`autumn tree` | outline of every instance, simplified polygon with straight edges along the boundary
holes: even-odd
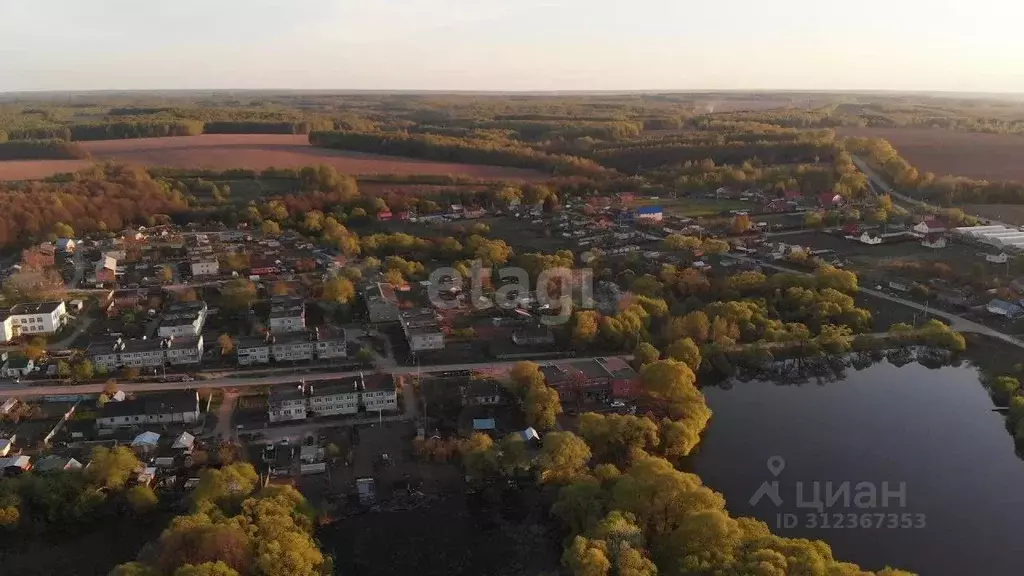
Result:
[[[523,361],[515,364],[510,370],[508,375],[511,385],[511,391],[519,397],[524,398],[529,389],[545,385],[545,377],[536,363],[527,361]]]
[[[225,283],[221,290],[222,301],[222,305],[226,308],[236,313],[248,311],[253,302],[257,300],[257,290],[255,285],[249,280],[242,278],[236,278]]]
[[[572,341],[575,346],[584,347],[591,345],[598,334],[598,325],[599,316],[598,312],[591,310],[584,310],[575,314],[572,332]]]
[[[689,366],[691,370],[695,372],[699,369],[701,362],[701,357],[700,350],[691,338],[682,338],[672,343],[666,350],[667,357],[684,363]]]
[[[545,385],[531,387],[527,390],[524,403],[527,424],[538,430],[548,430],[554,427],[558,415],[562,413],[562,409],[559,396],[557,391]]]
[[[538,458],[538,464],[540,471],[541,482],[556,484],[567,484],[581,477],[585,473],[587,464],[591,458],[592,454],[585,441],[571,432],[551,432],[545,436],[541,452]]]
[[[218,338],[217,342],[221,352],[221,355],[227,355],[231,353],[235,348],[235,343],[229,334],[221,334]]]
[[[158,503],[158,498],[155,492],[149,486],[143,485],[137,485],[128,490],[125,495],[134,512],[141,514],[145,513],[153,509]]]
[[[639,369],[646,365],[658,360],[660,356],[660,352],[652,344],[645,342],[641,342],[636,348],[633,353],[634,357],[633,363],[636,368]]]
[[[349,304],[355,297],[355,287],[352,281],[346,278],[339,277],[329,279],[324,282],[322,297],[324,301],[332,303],[343,304]]]

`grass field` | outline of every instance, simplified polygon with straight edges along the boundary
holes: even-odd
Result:
[[[655,199],[643,197],[635,200],[632,204],[636,206],[661,206],[664,213],[691,218],[717,216],[721,213],[733,210],[742,210],[751,211],[756,206],[752,203],[734,200],[724,200],[697,198],[676,198],[666,197]]]
[[[1011,180],[1024,181],[1024,136],[997,134],[987,134],[913,128],[863,128],[841,127],[836,129],[837,135],[877,138],[882,138],[890,142],[903,158],[922,171],[930,171],[937,175],[951,175],[990,180]]]
[[[544,179],[547,175],[538,171],[506,167],[439,162],[311,147],[304,135],[241,134],[95,141],[81,143],[92,155],[92,162],[112,161],[145,166],[161,166],[221,170],[233,168],[246,168],[260,170],[271,167],[283,168],[327,164],[346,174],[428,174],[435,175],[458,174],[482,179],[534,181]],[[0,161],[0,180],[19,180],[43,178],[57,173],[74,171],[90,164],[89,160]]]

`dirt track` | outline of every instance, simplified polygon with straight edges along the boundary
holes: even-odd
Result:
[[[1024,136],[1001,134],[968,133],[934,129],[904,128],[858,128],[843,127],[835,129],[838,135],[887,139],[904,158],[921,171],[929,171],[939,175],[965,176],[978,179],[1024,181]]]
[[[310,147],[306,135],[281,135],[245,134],[241,135],[217,135],[82,142],[83,146],[92,154],[93,160],[44,160],[0,162],[0,180],[39,179],[56,173],[73,171],[95,162],[113,161],[140,165],[214,169],[247,168],[260,170],[270,167],[291,167],[328,164],[345,174],[460,174],[483,179],[535,181],[547,177],[542,172],[505,167],[438,162]]]

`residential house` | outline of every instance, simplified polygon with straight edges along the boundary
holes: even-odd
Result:
[[[321,360],[346,358],[348,354],[348,348],[346,334],[345,330],[340,328],[336,329],[323,330],[318,328],[314,334],[315,344],[315,354],[316,358]]]
[[[33,472],[38,474],[43,473],[57,472],[82,469],[84,465],[72,457],[52,454],[43,457],[35,462],[32,468]]]
[[[329,416],[369,412],[398,411],[396,384],[390,374],[371,374],[316,382],[312,384],[298,383],[294,385],[283,385],[272,390],[268,405],[268,414],[270,422],[277,422],[305,419],[308,414],[315,416]]]
[[[8,342],[14,338],[15,332],[12,317],[8,311],[0,311],[0,343]]]
[[[368,316],[370,323],[377,324],[398,322],[400,312],[394,286],[389,283],[372,283],[364,291],[364,298],[368,311]]]
[[[444,334],[441,328],[436,314],[433,310],[423,309],[415,311],[403,311],[400,315],[400,322],[412,353],[433,350],[439,350],[444,348]]]
[[[201,335],[208,311],[207,304],[202,301],[197,302],[185,302],[173,304],[166,308],[161,318],[158,331],[158,335],[162,338],[195,337]]]
[[[278,264],[274,261],[264,258],[254,258],[251,259],[250,266],[250,275],[255,276],[261,276],[278,274],[280,270]]]
[[[393,216],[392,211],[386,208],[377,213],[377,219],[380,221],[388,221],[392,219]]]
[[[121,289],[112,291],[110,298],[110,304],[107,310],[108,315],[115,315],[121,311],[130,310],[134,310],[139,307],[142,300],[142,296],[139,290],[135,289]]]
[[[1002,300],[996,299],[992,299],[986,306],[986,310],[992,314],[1005,317],[1009,319],[1014,319],[1024,314],[1024,308],[1016,304]]]
[[[12,411],[14,407],[18,405],[19,399],[15,397],[9,397],[4,399],[0,404],[0,415],[8,414]]]
[[[927,235],[921,240],[921,245],[928,248],[939,249],[945,248],[947,245],[947,240],[945,236],[939,235]]]
[[[827,209],[840,207],[846,203],[843,197],[833,192],[823,192],[818,195],[818,204],[822,207]]]
[[[498,405],[504,403],[505,398],[501,385],[495,380],[490,379],[480,380],[473,379],[460,387],[463,406],[481,406]]]
[[[985,254],[985,259],[988,263],[999,264],[1004,264],[1008,261],[1009,257],[1005,252],[1002,252],[997,255],[989,254]]]
[[[13,336],[22,335],[49,334],[54,333],[63,326],[67,313],[66,306],[63,301],[49,301],[51,302],[28,303],[17,304],[9,310]]]
[[[25,249],[22,251],[20,263],[23,269],[29,269],[38,270],[55,266],[55,257],[56,247],[51,243],[45,242],[37,246]]]
[[[25,472],[32,468],[31,459],[28,455],[19,455],[17,456],[11,456],[3,458],[0,458],[0,476],[7,476],[13,473]]]
[[[306,327],[305,320],[305,304],[303,299],[289,296],[278,296],[271,298],[271,307],[269,317],[269,328],[271,332],[276,334],[281,333],[304,331]]]
[[[644,206],[636,209],[634,214],[637,220],[643,220],[659,222],[663,220],[663,212],[661,206]]]
[[[35,364],[33,360],[20,356],[11,356],[0,368],[0,372],[6,378],[20,378],[28,376],[35,368]]]
[[[269,363],[271,358],[271,349],[269,341],[266,337],[245,337],[237,339],[235,346],[237,363],[241,366],[246,366]]]
[[[858,241],[864,244],[871,245],[879,245],[884,241],[881,237],[874,233],[865,231],[859,236]]]
[[[535,326],[521,327],[513,331],[512,339],[515,344],[520,346],[553,344],[555,340],[552,331],[546,326],[539,325]]]
[[[948,228],[944,222],[934,218],[929,218],[913,226],[912,230],[919,234],[926,235],[943,234],[947,232]]]
[[[105,255],[96,263],[94,271],[95,281],[98,284],[106,284],[116,282],[118,260],[114,257],[110,255]]]
[[[589,398],[614,396],[619,397],[630,397],[635,396],[638,384],[636,372],[624,361],[615,357],[576,361],[566,364],[545,366],[541,369],[549,386],[555,388],[562,399],[573,399],[580,393]]]
[[[190,265],[192,276],[196,277],[201,276],[211,276],[219,274],[219,261],[215,258],[210,258],[208,259],[200,259],[191,261]]]
[[[9,435],[5,437],[0,437],[0,457],[5,457],[9,455],[17,439],[17,433],[9,433]]]
[[[269,335],[270,347],[270,356],[275,362],[290,361],[313,361],[315,345],[308,332],[290,332],[292,333],[274,334]]]
[[[149,424],[176,423],[195,423],[199,418],[199,399],[198,392],[193,390],[155,393],[119,402],[108,402],[101,407],[97,419],[97,425],[102,428],[113,428],[139,426]]]
[[[57,249],[61,252],[68,254],[72,254],[78,245],[78,243],[76,240],[69,238],[58,238],[55,244]]]

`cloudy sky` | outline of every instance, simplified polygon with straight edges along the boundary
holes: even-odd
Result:
[[[736,89],[937,90],[983,92],[1024,92],[1024,3],[1007,0],[932,0],[861,0],[857,2],[723,0],[0,0],[0,91],[35,90],[243,88],[493,90],[667,90]]]

